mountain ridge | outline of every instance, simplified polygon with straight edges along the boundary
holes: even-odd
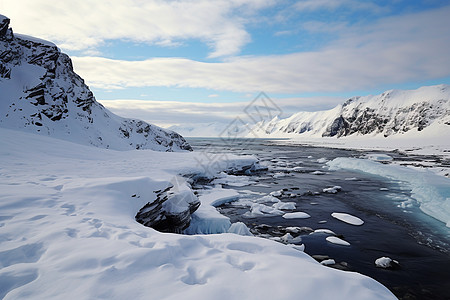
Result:
[[[97,102],[93,94],[82,78],[74,72],[71,59],[52,43],[32,37],[16,34],[9,27],[10,20],[4,16],[0,15],[0,91],[0,127],[25,131],[46,135],[78,143],[119,150],[138,149],[149,149],[159,151],[169,151],[192,150],[191,146],[178,133],[158,127],[140,120],[123,118],[112,113],[101,104]]]

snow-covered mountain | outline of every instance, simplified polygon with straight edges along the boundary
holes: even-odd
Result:
[[[16,34],[9,27],[9,19],[0,15],[0,127],[26,131],[54,137],[78,143],[119,150],[134,149],[150,149],[160,151],[192,150],[189,144],[179,134],[139,120],[122,118],[112,113],[96,101],[94,96],[82,78],[74,72],[71,60],[67,55],[63,53],[52,43],[32,37]]]
[[[317,137],[376,136],[388,137],[408,133],[418,133],[430,126],[443,133],[450,130],[450,85],[437,85],[435,86],[422,87],[416,90],[391,90],[375,96],[354,97],[331,110],[315,112],[299,112],[286,119],[275,118],[269,121],[257,123],[252,130],[258,135],[283,136],[290,137],[294,136]]]

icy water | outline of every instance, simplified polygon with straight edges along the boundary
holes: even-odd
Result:
[[[305,245],[305,252],[319,260],[330,258],[336,262],[332,267],[350,271],[355,271],[369,276],[384,284],[400,299],[450,299],[450,229],[440,222],[422,213],[406,188],[400,183],[364,173],[344,170],[330,171],[326,168],[325,162],[338,157],[360,157],[369,152],[312,147],[280,145],[273,141],[265,140],[239,140],[231,142],[218,139],[188,139],[195,151],[209,153],[231,153],[239,155],[256,155],[268,170],[242,178],[242,183],[249,179],[252,184],[243,186],[226,185],[222,187],[238,190],[241,196],[238,201],[219,206],[218,210],[230,218],[232,222],[244,222],[254,235],[277,240],[288,232],[294,237],[301,237],[295,243]],[[269,207],[274,203],[265,203],[258,199],[275,191],[281,191],[283,195],[277,197],[283,202],[294,202],[297,208],[285,212],[305,212],[312,217],[305,219],[285,219],[280,215],[251,215],[249,204],[257,202]],[[361,226],[349,225],[330,216],[334,212],[347,213],[361,218],[365,223]],[[350,246],[335,245],[325,240],[329,234],[319,233],[309,234],[316,229],[330,229],[339,237],[350,243]],[[383,256],[389,257],[399,262],[400,267],[393,269],[376,268],[374,261]],[[323,189],[339,185],[343,189],[335,194],[324,193]],[[397,160],[408,161],[407,157],[394,153],[385,153]],[[300,227],[299,231],[295,233],[287,227]],[[414,160],[421,159],[416,156]]]

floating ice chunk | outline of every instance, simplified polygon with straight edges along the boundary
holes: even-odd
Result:
[[[243,215],[246,217],[266,216],[270,216],[283,215],[284,213],[283,211],[275,209],[272,207],[267,206],[263,204],[257,203],[253,203],[249,212],[247,212]]]
[[[326,193],[330,193],[334,194],[337,193],[337,192],[342,190],[341,186],[334,186],[332,187],[323,189],[323,192]]]
[[[280,201],[272,205],[273,208],[279,210],[293,210],[297,207],[296,206],[295,202],[282,202]]]
[[[324,163],[328,162],[328,159],[324,158],[317,159],[317,162],[320,163]]]
[[[298,245],[292,244],[288,244],[288,246],[292,247],[292,248],[303,252],[305,250],[305,246],[304,244]]]
[[[300,227],[294,226],[296,227],[287,227],[284,229],[288,232],[294,233],[298,233],[300,231]]]
[[[345,178],[346,181],[354,181],[359,180],[355,177],[348,177],[350,178]]]
[[[292,171],[297,172],[301,172],[302,171],[304,167],[298,166],[296,168],[295,166],[292,170]]]
[[[315,171],[310,174],[314,175],[325,175],[326,173],[322,171]]]
[[[381,188],[378,190],[383,191],[389,191],[389,189],[387,188]]]
[[[331,216],[339,220],[349,224],[359,226],[364,224],[364,221],[361,219],[355,216],[345,213],[337,213],[335,212],[331,214]]]
[[[249,179],[251,178],[247,176],[242,176],[230,175],[225,173],[221,173],[219,178],[215,179],[212,184],[222,184],[230,186],[240,187],[247,186],[255,182]]]
[[[375,263],[376,267],[388,269],[389,268],[394,268],[399,266],[399,262],[388,257],[382,257],[377,259],[376,258]]]
[[[315,229],[317,230],[313,230],[315,231],[310,234],[318,233],[321,233],[333,235],[337,235],[331,230],[327,229]]]
[[[281,237],[281,240],[286,243],[288,243],[292,241],[293,239],[292,235],[289,233],[287,233]]]
[[[266,203],[268,202],[277,203],[281,201],[277,198],[271,195],[268,195],[264,196],[256,200],[256,202],[261,203]]]
[[[293,212],[291,213],[287,213],[282,216],[283,218],[287,219],[304,218],[310,218],[310,215],[304,212]]]
[[[270,195],[276,197],[280,197],[282,195],[282,191],[280,190],[278,191],[274,191],[269,194]]]
[[[249,230],[247,226],[242,222],[237,222],[232,224],[228,230],[228,233],[232,233],[244,236],[253,236],[253,235]]]
[[[393,159],[394,158],[386,154],[368,154],[366,155],[367,159],[375,161],[382,162],[392,161]]]
[[[334,244],[346,246],[350,246],[350,243],[337,237],[333,236],[329,236],[325,239],[329,242]]]
[[[341,157],[327,163],[330,169],[347,169],[356,170],[385,177],[390,179],[404,182],[406,187],[411,190],[411,195],[420,205],[420,209],[425,213],[443,222],[450,228],[450,180],[445,177],[437,175],[428,170],[419,170],[401,166],[381,164],[381,163],[364,159],[346,158]]]
[[[336,263],[334,259],[327,259],[322,261],[321,260],[320,264],[325,265],[325,266],[337,264]]]

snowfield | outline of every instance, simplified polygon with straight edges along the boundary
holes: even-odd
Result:
[[[182,235],[161,233],[135,222],[135,214],[146,203],[155,199],[154,191],[165,188],[177,174],[202,174],[206,172],[197,161],[207,159],[200,153],[170,153],[147,150],[117,151],[85,146],[38,135],[0,128],[0,298],[11,299],[239,299],[395,299],[394,295],[378,282],[360,274],[336,270],[321,265],[304,253],[293,248],[270,240],[228,233],[212,235]],[[231,157],[234,166],[245,166],[255,162],[255,157]],[[218,157],[213,171],[218,173],[228,166],[222,157]],[[246,233],[238,223],[230,231]]]

